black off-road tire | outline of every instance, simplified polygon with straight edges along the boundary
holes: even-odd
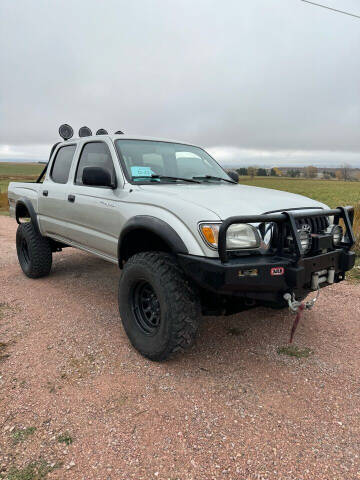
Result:
[[[200,302],[196,289],[184,275],[172,256],[162,252],[143,252],[135,255],[129,259],[125,265],[120,279],[118,295],[120,316],[125,330],[133,346],[144,356],[154,361],[162,361],[168,358],[172,353],[184,350],[193,344],[198,329],[201,313]],[[146,309],[150,306],[151,314]],[[151,321],[147,318],[153,314]]]
[[[31,221],[27,223],[21,223],[18,227],[16,235],[16,243],[18,259],[23,272],[30,278],[37,278],[45,276],[49,274],[52,266],[52,251],[50,241],[36,231]]]

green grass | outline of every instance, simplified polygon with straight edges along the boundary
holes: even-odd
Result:
[[[73,443],[73,439],[72,438],[67,431],[63,434],[59,435],[57,440],[58,440],[59,443],[64,443],[69,446],[70,445]]]
[[[24,429],[17,429],[12,432],[12,436],[13,442],[14,444],[19,443],[26,440],[27,438],[35,433],[36,429],[36,427],[28,427]]]
[[[277,348],[277,353],[280,355],[285,355],[298,358],[308,358],[312,352],[308,347],[301,349],[296,346],[292,345],[288,345],[290,346],[285,346]]]
[[[346,279],[350,281],[352,283],[360,283],[360,258],[358,257],[357,257],[354,268],[346,274]]]
[[[12,467],[6,477],[5,476],[6,480],[42,480],[46,478],[48,474],[54,470],[54,469],[59,468],[62,464],[57,464],[53,466],[50,465],[41,459],[40,461],[35,461],[21,468]]]
[[[36,163],[24,163],[12,162],[14,163],[6,162],[0,162],[0,178],[6,176],[6,177],[19,176],[29,176],[27,175],[35,176],[40,174],[45,165]]]
[[[0,215],[8,214],[8,206],[7,195],[8,185],[11,181],[26,182],[35,181],[42,171],[44,167],[44,164],[30,163],[15,163],[0,162]]]
[[[40,174],[44,167],[44,164],[30,163],[10,163],[0,162],[0,193],[7,192],[8,184],[12,181],[34,181]]]
[[[296,179],[284,177],[255,177],[252,179],[249,177],[240,177],[240,184],[250,185],[259,187],[275,189],[294,193],[306,196],[324,203],[328,205],[332,208],[342,205],[354,205],[360,203],[360,182],[347,182],[335,180]]]

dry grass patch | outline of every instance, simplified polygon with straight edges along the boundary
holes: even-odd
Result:
[[[8,203],[8,197],[7,192],[1,192],[0,195],[0,212],[7,212],[9,206]]]

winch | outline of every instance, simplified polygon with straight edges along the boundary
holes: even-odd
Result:
[[[323,283],[333,284],[335,279],[335,268],[333,267],[328,268],[330,269],[326,269],[316,272],[312,273],[311,286],[312,290],[317,290],[319,289],[319,285]]]

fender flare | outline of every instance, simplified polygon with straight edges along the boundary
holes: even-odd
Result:
[[[31,222],[32,222],[37,233],[40,234],[40,232],[38,224],[37,215],[31,201],[25,198],[21,198],[17,200],[15,210],[15,217],[18,224],[22,223],[19,220],[21,217],[19,213],[19,207],[23,206],[24,207],[28,210],[30,216]]]
[[[124,225],[118,241],[118,262],[120,269],[122,265],[121,247],[124,239],[129,232],[138,229],[145,229],[158,236],[169,246],[171,252],[176,253],[187,254],[189,253],[187,248],[183,241],[176,231],[166,222],[155,217],[143,215],[139,215],[132,218]]]

